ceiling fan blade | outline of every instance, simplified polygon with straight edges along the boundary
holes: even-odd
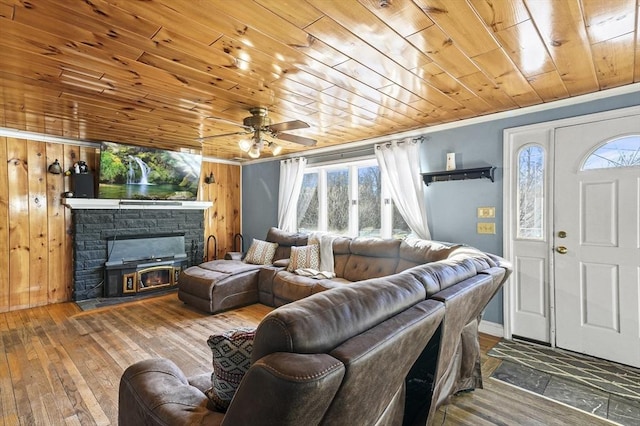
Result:
[[[247,129],[247,132],[250,128],[241,123],[236,122],[222,118],[210,116],[205,118],[207,119],[223,123]]]
[[[273,125],[268,126],[270,130],[274,132],[278,132],[297,129],[306,128],[310,128],[309,124],[299,120],[294,120],[292,121],[284,122],[272,124]]]
[[[203,141],[209,139],[217,138],[221,137],[239,135],[245,135],[253,132],[249,131],[244,131],[242,132],[236,132],[221,134],[206,136],[199,138],[196,139],[199,141]]]
[[[274,137],[282,140],[296,143],[307,146],[315,146],[317,142],[316,140],[300,136],[290,134],[282,133],[275,133]]]

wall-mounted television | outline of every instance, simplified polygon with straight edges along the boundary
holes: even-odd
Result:
[[[196,200],[199,186],[202,156],[194,154],[114,143],[106,142],[101,144],[98,192],[99,198],[114,199],[167,200]]]

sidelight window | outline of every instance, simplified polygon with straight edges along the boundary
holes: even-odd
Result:
[[[518,154],[517,172],[517,238],[535,240],[542,240],[544,237],[544,214],[545,156],[544,149],[538,145],[530,145],[521,149]]]

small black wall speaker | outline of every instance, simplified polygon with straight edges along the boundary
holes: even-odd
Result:
[[[78,174],[71,174],[71,184],[72,190],[74,197],[79,198],[95,198],[94,191],[94,181],[92,173],[82,173]]]

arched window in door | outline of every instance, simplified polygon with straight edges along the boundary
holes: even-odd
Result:
[[[524,147],[518,152],[517,161],[517,238],[521,239],[538,240],[544,239],[544,212],[545,166],[545,153],[543,148],[539,145],[529,145]]]
[[[636,167],[640,166],[640,135],[631,135],[614,139],[605,143],[596,149],[587,157],[582,166],[581,170],[588,170],[609,168],[630,167]]]

